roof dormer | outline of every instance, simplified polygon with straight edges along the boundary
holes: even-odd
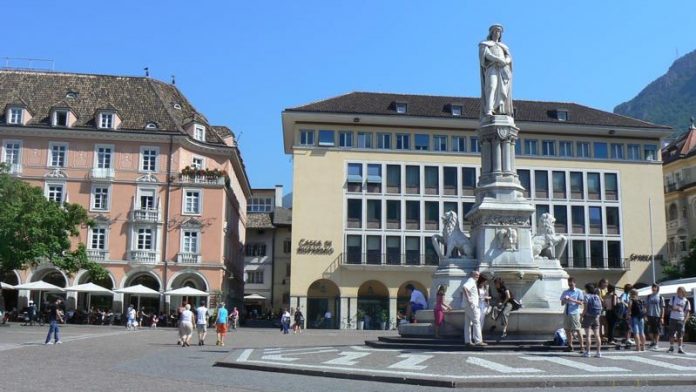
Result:
[[[395,101],[393,104],[394,110],[399,114],[407,114],[408,108],[408,104],[407,102],[399,101]]]
[[[77,120],[77,116],[72,108],[64,100],[53,105],[50,110],[50,122],[52,127],[64,127],[68,128],[73,126]]]
[[[109,103],[108,105],[104,107],[97,110],[95,116],[95,121],[97,128],[102,129],[118,129],[121,123],[121,120],[118,114],[118,109]]]
[[[569,119],[569,113],[568,109],[564,108],[556,108],[554,112],[555,118],[556,120],[561,121],[568,121]]]
[[[205,124],[206,121],[204,117],[197,113],[194,113],[193,116],[188,118],[184,123],[184,128],[195,140],[205,142],[206,140],[207,128]]]
[[[7,104],[5,108],[5,123],[12,125],[26,125],[30,121],[33,116],[32,112],[28,109],[28,105],[24,101],[20,99],[16,99],[14,102]]]

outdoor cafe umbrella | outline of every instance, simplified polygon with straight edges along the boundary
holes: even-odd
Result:
[[[247,300],[263,300],[267,299],[265,297],[255,293],[253,294],[252,294],[244,296],[244,299]]]
[[[42,280],[26,283],[15,286],[14,287],[15,290],[22,290],[39,291],[39,298],[42,299],[42,292],[64,292],[65,290],[55,285],[49,283]],[[39,310],[41,305],[41,301],[38,302]]]
[[[140,309],[140,296],[159,296],[160,294],[159,292],[147,287],[140,284],[137,285],[128,287],[121,289],[114,290],[114,292],[123,294],[127,294],[136,295],[138,299],[137,309]]]
[[[89,311],[91,300],[91,294],[100,295],[113,295],[113,291],[107,289],[103,287],[90,282],[86,283],[69,287],[64,290],[69,291],[80,293],[88,293],[87,302],[87,308]]]
[[[176,296],[208,296],[208,293],[191,287],[183,287],[181,288],[167,291],[164,293],[165,295]]]

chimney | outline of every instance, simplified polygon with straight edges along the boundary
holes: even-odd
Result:
[[[283,201],[283,185],[276,185],[275,188],[275,207],[282,207]]]

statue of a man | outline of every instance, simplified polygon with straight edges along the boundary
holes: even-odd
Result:
[[[503,27],[497,24],[490,27],[487,39],[479,44],[479,56],[481,69],[482,109],[482,115],[513,115],[513,110],[511,89],[512,85],[512,60],[509,48],[501,42]]]

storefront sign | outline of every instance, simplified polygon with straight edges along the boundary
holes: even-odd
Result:
[[[328,255],[333,254],[334,250],[332,245],[332,241],[310,240],[305,239],[301,239],[298,244],[297,253],[300,254],[323,255]]]
[[[647,254],[632,254],[628,257],[630,261],[651,261],[651,255]],[[662,254],[658,254],[654,256],[655,261],[660,261],[664,258]]]

